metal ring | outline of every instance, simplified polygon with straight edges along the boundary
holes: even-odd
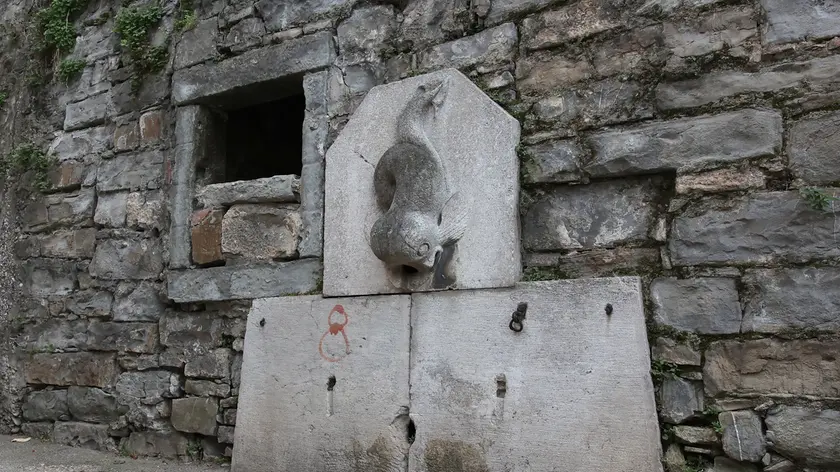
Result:
[[[523,329],[523,325],[522,323],[515,320],[511,320],[509,324],[509,327],[512,331],[517,332],[521,332]],[[518,329],[513,326],[518,325]]]

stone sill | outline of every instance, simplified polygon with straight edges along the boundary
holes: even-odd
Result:
[[[199,208],[221,208],[243,203],[300,203],[300,178],[295,175],[282,175],[259,179],[206,185],[197,191],[196,198]]]

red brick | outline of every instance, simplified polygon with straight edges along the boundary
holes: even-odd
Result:
[[[192,255],[193,261],[197,264],[208,264],[224,260],[221,247],[222,233],[223,210],[201,210],[194,213],[191,218],[192,250]]]

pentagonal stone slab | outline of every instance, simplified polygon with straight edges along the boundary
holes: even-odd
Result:
[[[661,471],[660,444],[640,283],[637,277],[524,283],[508,289],[439,292],[412,295],[411,415],[416,427],[416,440],[410,449],[410,472],[454,470],[494,471]],[[523,328],[518,334],[509,328],[511,316],[521,302],[528,303]],[[604,309],[611,304],[611,316]]]
[[[410,296],[385,296],[365,298],[324,299],[316,296],[255,299],[247,322],[236,427],[233,472],[271,472],[284,471],[307,472],[355,472],[361,470],[405,470],[407,448]],[[380,468],[394,463],[398,468]]]
[[[457,70],[448,69],[373,88],[356,111],[326,155],[326,182],[324,270],[323,293],[327,296],[414,292],[451,288],[486,288],[512,286],[518,279],[521,271],[518,220],[518,159],[515,151],[520,135],[520,124]],[[395,199],[385,198],[386,202],[397,202],[402,194],[410,194],[417,213],[424,215],[422,220],[435,228],[437,236],[428,237],[424,229],[411,247],[433,259],[441,241],[450,241],[445,236],[460,235],[448,264],[436,276],[434,271],[413,273],[410,269],[383,261],[372,249],[371,227],[392,207],[377,201],[374,173],[383,155],[390,150],[394,159],[390,168],[398,176],[380,181],[397,181]],[[396,146],[414,139],[421,134],[428,139],[418,152]],[[428,152],[437,154],[444,170],[440,173],[429,169]],[[431,246],[423,252],[423,241]]]

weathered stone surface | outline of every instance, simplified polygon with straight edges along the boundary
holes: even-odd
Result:
[[[560,461],[588,471],[637,470],[661,471],[661,454],[647,343],[639,336],[646,332],[639,278],[621,278],[523,283],[511,288],[412,294],[411,415],[418,420],[417,436],[408,453],[414,464],[434,462],[424,470],[448,470],[446,455],[475,457],[477,470],[515,470],[520,469],[551,470]],[[518,300],[529,300],[523,332],[518,335],[505,327]],[[587,451],[588,434],[580,432],[597,430],[600,440],[621,442],[622,448],[606,448],[593,455]],[[615,409],[602,410],[595,405],[616,403],[634,397],[634,407],[617,414]],[[503,438],[514,433],[519,440],[515,454]],[[608,297],[615,310],[611,318],[603,314],[604,297]],[[516,351],[498,348],[511,342],[517,343]],[[551,424],[556,434],[545,435],[543,427]],[[449,329],[438,329],[443,322],[448,323]],[[542,392],[553,398],[545,402]],[[574,355],[586,351],[586,357]],[[532,332],[528,338],[519,335]],[[600,392],[596,397],[587,392]],[[445,348],[457,344],[458,349]],[[455,318],[446,314],[459,313]]]
[[[22,406],[23,419],[27,421],[48,421],[67,420],[69,412],[67,401],[67,391],[61,390],[44,390],[30,393],[26,398]]]
[[[159,108],[155,110],[147,111],[140,116],[139,122],[140,140],[141,144],[147,145],[154,144],[161,140],[164,134],[163,113]]]
[[[717,418],[723,430],[722,437],[723,451],[730,457],[738,461],[747,462],[758,462],[762,460],[766,450],[761,418],[754,411],[747,410],[743,411],[733,411],[720,413]]]
[[[259,18],[252,17],[243,19],[230,28],[225,36],[224,47],[229,49],[234,52],[237,53],[250,49],[261,44],[262,38],[266,33],[266,29],[263,21]]]
[[[206,208],[219,208],[241,203],[294,203],[299,201],[300,177],[292,175],[281,175],[247,181],[239,181],[207,185],[197,190],[196,199],[200,206]]]
[[[194,357],[187,362],[185,367],[184,372],[187,377],[214,379],[226,379],[230,377],[230,370],[232,350],[221,348],[199,356]]]
[[[218,439],[219,443],[226,444],[233,444],[235,436],[235,428],[230,426],[220,426],[218,429]]]
[[[270,82],[285,77],[325,67],[334,61],[335,53],[331,32],[321,32],[286,41],[280,44],[250,51],[219,63],[203,64],[176,71],[172,79],[172,99],[175,105],[182,105],[200,99],[215,98],[244,86]],[[279,6],[285,7],[286,3]]]
[[[229,396],[231,389],[229,383],[223,383],[207,380],[203,380],[187,379],[185,383],[185,394],[204,397],[219,397],[223,398]]]
[[[350,17],[339,24],[337,30],[337,37],[339,49],[343,56],[350,54],[370,59],[370,55],[374,55],[382,51],[385,46],[385,42],[391,38],[397,28],[396,11],[392,5],[374,5],[355,9]]]
[[[684,194],[694,192],[708,192],[712,193],[751,189],[760,189],[765,187],[766,181],[765,175],[758,169],[740,169],[726,168],[713,170],[696,174],[678,175],[676,181],[676,194]]]
[[[66,108],[64,123],[64,131],[71,131],[101,124],[105,121],[105,119],[113,114],[114,109],[114,105],[111,94],[108,92],[99,94],[78,102],[68,104]]]
[[[167,205],[168,203],[164,198],[161,191],[156,192],[133,192],[128,195],[126,206],[126,223],[128,227],[138,229],[156,229],[160,231],[166,228]]]
[[[770,410],[765,420],[767,427],[768,437],[772,435],[773,449],[781,454],[809,465],[835,467],[840,466],[840,411],[829,409],[822,411],[802,407],[790,406],[781,406]]]
[[[840,255],[840,248],[836,243],[836,231],[834,217],[828,212],[815,211],[805,204],[796,191],[760,193],[733,199],[725,206],[702,203],[690,204],[673,222],[669,247],[673,263],[678,266],[702,264],[737,263],[805,262],[815,258],[828,258]]]
[[[22,216],[24,229],[28,231],[40,231],[65,225],[80,224],[84,226],[92,226],[95,202],[95,190],[91,188],[84,188],[71,193],[48,195],[42,200],[37,200],[26,206]]]
[[[631,30],[611,37],[592,50],[592,61],[598,76],[605,77],[625,74],[629,72],[635,75],[643,75],[643,71],[659,69],[666,55],[665,49],[662,47],[663,39],[662,25],[652,25],[647,27]],[[618,8],[624,8],[623,4]]]
[[[58,161],[71,161],[91,162],[95,160],[99,154],[104,153],[109,147],[111,139],[111,135],[108,128],[104,127],[94,127],[68,133],[60,132],[50,145],[48,151],[49,154],[55,156]]]
[[[167,371],[126,372],[121,374],[116,385],[116,391],[122,404],[128,404],[135,401],[139,401],[149,405],[159,403],[165,398],[172,398],[179,394],[181,381],[177,374]]]
[[[674,424],[680,424],[699,415],[704,409],[703,387],[702,382],[687,380],[680,378],[669,378],[664,380],[660,388],[659,405],[661,409],[660,413],[662,417],[666,422]]]
[[[218,21],[215,17],[210,19],[198,22],[196,26],[190,30],[183,32],[176,48],[174,67],[180,69],[187,67],[206,61],[215,57],[217,53],[215,47],[218,34]]]
[[[718,456],[714,458],[714,472],[757,472],[758,470],[754,464],[739,462],[732,460],[723,456]]]
[[[129,123],[118,126],[117,127],[114,132],[114,137],[113,139],[115,152],[123,152],[136,149],[139,144],[139,126],[136,121],[132,121]]]
[[[697,118],[691,118],[645,125],[634,129],[598,133],[587,139],[595,154],[594,160],[586,166],[586,170],[591,176],[624,175],[672,170],[683,172],[741,160],[773,154],[782,145],[782,117],[778,112],[748,109],[734,112]]]
[[[54,427],[52,439],[54,443],[77,447],[113,452],[117,451],[116,443],[109,435],[109,426],[77,422],[57,422]]]
[[[133,370],[142,371],[154,369],[160,367],[159,354],[149,354],[133,355],[130,354],[126,355],[122,355],[118,358],[121,367],[125,370]]]
[[[201,434],[209,436],[215,436],[217,431],[216,415],[218,414],[218,399],[214,398],[185,398],[183,399],[175,399],[172,403],[172,415],[171,419],[173,427],[178,431]]]
[[[457,288],[500,286],[508,285],[519,276],[520,256],[515,212],[518,184],[515,147],[519,134],[519,124],[456,69],[448,69],[373,88],[327,152],[324,248],[324,294],[339,295],[431,290],[433,284],[431,272],[420,272],[415,276],[403,274],[401,268],[389,267],[376,256],[369,243],[371,228],[384,212],[380,209],[373,191],[374,171],[382,155],[395,144],[397,137],[395,122],[422,85],[446,81],[444,103],[433,119],[429,114],[428,134],[437,153],[444,156],[450,195],[457,191],[462,198],[467,218],[463,225],[465,229],[457,244],[457,255],[444,271]],[[348,277],[362,270],[366,277]],[[499,229],[491,233],[484,230],[491,226]],[[430,240],[431,249],[439,244]]]
[[[101,241],[97,244],[95,253],[90,266],[90,274],[98,278],[112,280],[127,279],[153,279],[158,277],[163,270],[162,249],[158,240],[147,240],[107,240]]]
[[[265,22],[268,31],[280,31],[299,24],[303,24],[319,18],[328,16],[340,10],[349,11],[357,0],[304,0],[292,2],[279,2],[268,0],[260,0],[256,3],[256,7]]]
[[[775,339],[763,339],[744,341],[721,341],[713,343],[706,352],[703,375],[707,393],[713,397],[721,393],[734,394],[784,394],[840,397],[840,376],[835,359],[840,358],[840,344],[836,341],[802,340],[783,341]]]
[[[227,409],[222,413],[221,422],[222,424],[231,425],[235,425],[236,423],[237,411],[236,407],[231,409]],[[221,400],[220,404],[222,404],[227,400],[231,399],[224,399],[226,400]]]
[[[157,149],[148,151],[130,154],[121,154],[112,159],[103,162],[99,168],[97,180],[97,191],[104,192],[122,190],[132,190],[155,189],[160,187],[163,175],[164,159],[163,153]]]
[[[52,169],[48,170],[48,177],[53,190],[60,191],[65,191],[77,189],[84,184],[85,187],[94,185],[96,176],[96,168],[91,164],[86,164],[74,161],[66,161],[60,163]]]
[[[97,200],[94,218],[94,222],[100,225],[111,227],[124,227],[126,218],[126,204],[128,192],[117,192],[111,193],[100,194]]]
[[[136,285],[126,283],[122,283],[118,286],[114,296],[113,315],[114,321],[158,321],[164,311],[165,306],[160,296],[159,290],[155,285],[146,282],[142,282]]]
[[[26,262],[24,269],[27,289],[30,295],[41,297],[56,295],[61,296],[67,295],[72,292],[75,288],[78,277],[75,263],[70,261],[53,261],[42,259],[31,259]]]
[[[192,261],[197,264],[208,264],[223,261],[225,256],[222,253],[222,223],[224,214],[224,210],[199,210],[192,214],[191,221]]]
[[[655,203],[659,198],[662,182],[658,177],[599,182],[584,186],[558,187],[541,194],[532,196],[532,201],[525,210],[522,233],[525,249],[538,251],[608,247],[618,244],[643,242],[648,240],[648,234],[655,221],[656,211]]]
[[[158,333],[158,325],[154,323],[118,323],[93,321],[88,328],[88,346],[92,349],[102,351],[124,351],[138,353],[153,353],[157,347]]]
[[[559,90],[584,80],[589,79],[595,75],[595,70],[589,61],[567,58],[551,52],[540,51],[529,55],[517,62],[516,67],[517,89],[526,96],[533,96],[542,98]]]
[[[835,81],[840,71],[840,55],[799,62],[773,65],[756,72],[724,71],[705,74],[701,78],[669,83],[663,83],[658,86],[656,92],[658,107],[665,109],[696,107],[715,102],[721,99],[746,93],[771,92],[799,85],[806,81],[813,86]]]
[[[126,399],[129,404],[129,410],[125,416],[126,420],[134,429],[158,431],[168,431],[172,429],[169,419],[171,415],[171,403],[167,400],[140,400],[146,403],[155,403],[152,405],[141,404],[136,400]]]
[[[193,301],[216,301],[236,299],[250,299],[284,295],[305,293],[316,289],[321,274],[321,263],[315,259],[304,259],[293,262],[233,267],[223,267],[182,271],[170,271],[167,276],[168,280],[168,297],[177,303]]]
[[[409,399],[409,295],[327,299],[318,296],[286,297],[255,300],[249,312],[238,411],[233,471],[295,470],[301,472],[316,472],[331,467],[342,470],[349,469],[353,459],[340,453],[350,451],[350,445],[339,438],[351,432],[363,451],[377,444],[377,455],[388,465],[396,455],[404,462],[404,431],[397,425],[389,426]],[[350,347],[340,334],[323,336],[331,324],[344,323],[344,312],[349,321],[345,332]],[[318,402],[319,407],[301,409],[296,401],[276,403],[277,395],[306,403]],[[331,375],[335,378],[331,412],[326,385]],[[361,470],[370,470],[371,458],[362,456]],[[277,383],[274,378],[298,380]],[[297,321],[293,322],[290,313],[298,313]]]
[[[458,0],[415,0],[401,4],[395,3],[398,8],[404,7],[400,29],[398,33],[398,41],[407,41],[416,47],[421,47],[428,44],[438,44],[452,38],[466,36],[467,32],[470,10],[469,2]]]
[[[718,438],[713,428],[680,425],[673,428],[673,432],[676,439],[679,443],[691,445],[709,446],[718,444]]]
[[[526,156],[522,163],[525,181],[533,183],[561,183],[575,181],[581,177],[581,163],[585,155],[579,144],[572,140],[552,140],[526,147],[524,151]]]
[[[30,423],[24,422],[21,426],[21,433],[27,436],[45,441],[51,441],[54,423],[50,422],[44,422]]]
[[[300,215],[295,209],[286,207],[269,205],[239,204],[232,207],[225,213],[222,222],[221,247],[223,254],[231,254],[255,260],[265,260],[288,259],[295,256],[302,226]]]
[[[92,388],[71,386],[67,391],[67,400],[69,411],[75,420],[97,423],[108,423],[117,419],[123,411],[117,403],[117,398],[97,388]]]
[[[744,280],[750,294],[746,301],[743,331],[747,332],[752,331],[774,333],[792,329],[815,329],[829,331],[840,331],[840,319],[836,316],[840,309],[840,268],[820,268],[788,269],[765,269],[749,271]]]
[[[567,127],[574,126],[580,129],[627,121],[635,121],[652,117],[652,109],[645,98],[646,93],[638,82],[612,78],[561,88],[551,95],[536,102],[532,108],[532,112],[537,121]]]
[[[40,384],[64,386],[74,385],[98,387],[102,388],[114,385],[119,371],[115,354],[110,353],[80,352],[55,354],[47,353],[37,353],[28,358],[25,365],[25,374],[26,382],[30,384]]]
[[[715,11],[695,21],[685,22],[668,22],[663,25],[664,43],[678,59],[704,55],[725,50],[731,56],[748,56],[748,49],[745,44],[750,39],[757,38],[758,30],[754,10],[750,7],[734,7],[727,9]]]
[[[553,47],[565,43],[583,39],[618,27],[622,24],[621,17],[621,11],[613,2],[602,0],[583,0],[555,9],[547,10],[533,16],[527,17],[522,24],[522,42],[529,49],[539,49]]]
[[[814,117],[797,122],[791,127],[788,151],[791,167],[797,177],[810,184],[822,185],[840,182],[840,154],[836,152],[840,144],[840,111]],[[840,7],[838,7],[838,19],[840,22]]]
[[[518,39],[516,26],[511,22],[497,27],[480,32],[474,35],[439,45],[418,53],[418,65],[421,70],[427,71],[451,67],[454,68],[463,69],[477,66],[479,70],[491,70],[496,66],[509,62],[513,57]]]
[[[833,2],[826,2],[818,0],[802,0],[795,2],[791,2],[783,0],[761,0],[761,5],[766,13],[766,20],[764,34],[764,40],[769,44],[776,44],[797,41],[805,39],[816,40],[840,35],[840,5]]]
[[[209,314],[201,314],[169,312],[160,319],[160,341],[164,346],[181,348],[196,347],[200,346],[207,349],[218,346],[221,341],[223,333],[221,320]]]
[[[40,255],[47,257],[69,258],[73,259],[93,257],[95,245],[96,230],[91,228],[76,230],[55,232],[41,239],[40,244]]]
[[[496,23],[519,15],[520,14],[535,11],[554,3],[552,0],[490,0],[490,7],[487,16],[488,23]]]
[[[187,456],[189,442],[185,436],[176,432],[160,432],[144,431],[142,432],[132,432],[126,441],[121,443],[121,447],[128,453],[140,456],[160,456],[166,458],[175,458]]]
[[[723,278],[703,278],[679,280],[674,278],[660,278],[653,281],[650,294],[654,304],[654,319],[656,323],[668,326],[683,331],[688,331],[703,334],[730,334],[740,332],[742,316],[735,279]]]
[[[701,352],[686,344],[682,344],[668,338],[658,337],[652,349],[652,357],[662,361],[679,365],[697,366],[701,366]]]
[[[28,325],[24,328],[20,341],[30,349],[40,351],[71,350],[84,349],[87,345],[87,322],[83,320],[70,321],[57,319],[51,319],[36,324]]]

